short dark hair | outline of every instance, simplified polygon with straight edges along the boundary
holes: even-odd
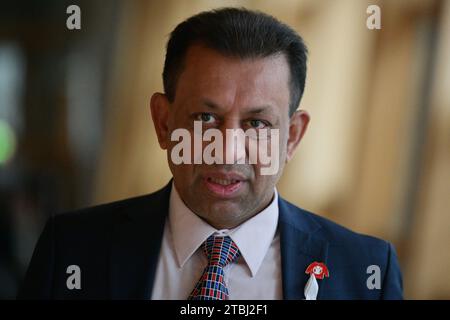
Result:
[[[290,70],[290,95],[289,116],[297,109],[304,91],[306,75],[307,49],[301,37],[291,28],[270,15],[257,11],[253,11],[243,8],[223,8],[214,10],[202,12],[193,16],[182,22],[171,32],[167,47],[163,75],[164,91],[170,102],[174,102],[177,82],[184,66],[184,61],[188,48],[194,44],[198,43],[215,50],[226,56],[242,58],[253,58],[266,57],[280,53],[286,56]]]

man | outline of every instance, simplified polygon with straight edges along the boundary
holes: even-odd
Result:
[[[30,298],[92,299],[97,298],[132,299],[402,299],[402,280],[395,252],[391,244],[375,238],[354,233],[332,222],[290,204],[278,195],[276,186],[285,165],[292,157],[307,128],[309,116],[305,111],[297,109],[304,90],[306,71],[306,48],[302,40],[292,29],[266,14],[241,9],[226,8],[202,13],[192,17],[177,26],[169,39],[163,75],[165,93],[155,93],[151,100],[151,112],[160,146],[166,150],[173,179],[164,189],[152,194],[56,216],[49,220],[36,248],[19,297]],[[261,152],[251,163],[252,141],[260,148],[270,150],[269,161],[263,161]],[[182,134],[188,134],[187,148],[180,149]],[[226,134],[247,131],[244,140]],[[218,140],[214,152],[206,152],[212,140]],[[267,165],[274,164],[277,169],[267,173]]]

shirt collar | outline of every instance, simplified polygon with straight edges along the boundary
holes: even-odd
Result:
[[[255,276],[260,267],[276,233],[279,212],[278,205],[278,191],[274,188],[274,196],[271,203],[262,211],[239,226],[229,230],[218,230],[210,225],[190,210],[184,203],[180,197],[173,183],[172,184],[169,207],[169,222],[172,233],[175,252],[179,267],[182,268],[185,263],[209,236],[215,233],[220,234],[229,235],[236,244],[248,266],[253,277]]]
[[[274,238],[277,228],[279,211],[278,210],[278,193],[275,187],[274,192],[274,196],[271,203],[262,211],[232,230],[230,234],[231,237],[238,247],[250,270],[253,278],[259,269]]]

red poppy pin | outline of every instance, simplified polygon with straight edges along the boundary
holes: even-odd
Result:
[[[324,263],[318,262],[315,261],[308,266],[305,272],[307,274],[312,274],[314,275],[316,279],[322,279],[325,277],[329,277],[329,271],[327,267]]]

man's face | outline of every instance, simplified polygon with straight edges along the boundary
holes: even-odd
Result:
[[[289,86],[289,67],[284,55],[276,55],[264,58],[244,59],[226,57],[214,50],[196,44],[189,49],[186,56],[183,70],[178,79],[174,101],[170,104],[164,95],[156,94],[152,97],[152,114],[160,145],[167,150],[169,166],[173,175],[175,187],[186,205],[196,214],[218,229],[235,227],[264,209],[270,202],[274,194],[274,188],[280,177],[286,161],[290,159],[308,123],[308,115],[303,112],[296,112],[290,119],[289,114],[290,93]],[[220,130],[223,135],[223,159],[231,152],[236,162],[231,164],[201,164],[174,164],[171,158],[171,151],[178,141],[171,141],[171,134],[175,129],[184,128],[191,133],[193,147],[194,133],[194,121],[202,121],[202,131],[212,128]],[[225,138],[227,129],[241,129],[245,131],[251,127],[257,131],[263,129],[279,129],[279,140],[270,139],[266,140],[268,151],[273,143],[279,143],[278,154],[269,157],[279,156],[279,169],[274,175],[261,175],[262,164],[259,158],[256,164],[248,164],[248,139],[243,152],[239,152],[236,144],[230,144]],[[239,158],[247,158],[246,164],[236,164]],[[203,142],[204,149],[210,142]]]

